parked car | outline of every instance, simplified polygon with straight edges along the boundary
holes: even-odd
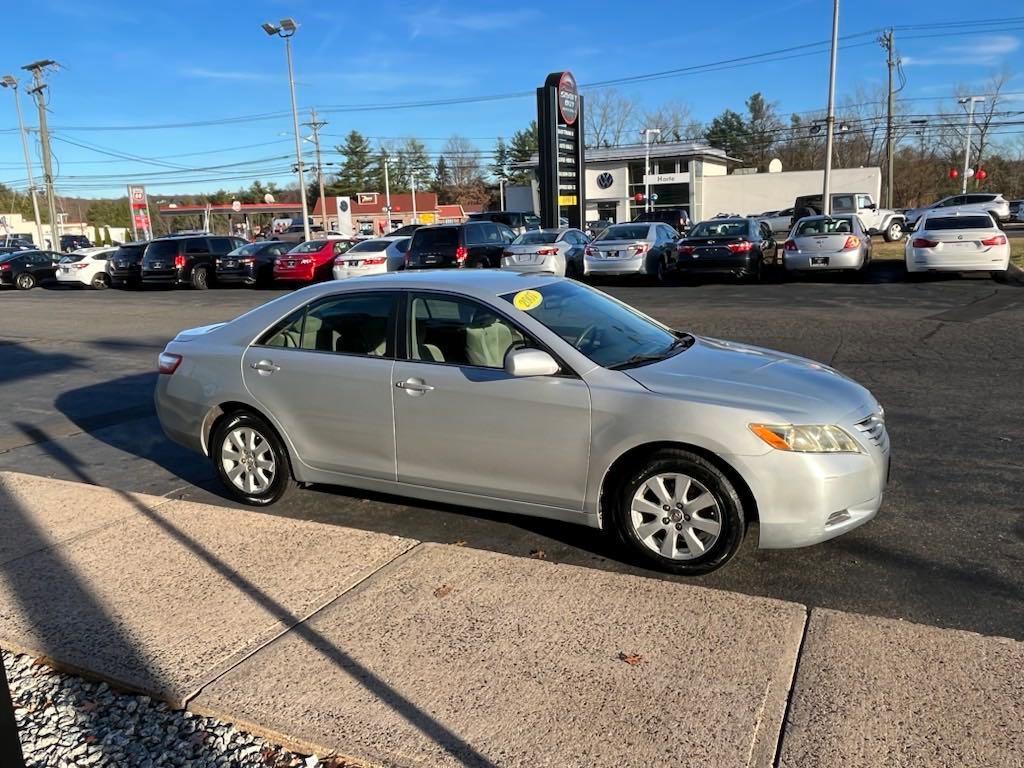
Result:
[[[1009,218],[1010,220],[1015,222],[1024,220],[1021,216],[1022,208],[1022,204],[1024,201],[1020,200],[1012,200],[1008,202]]]
[[[420,224],[409,224],[398,228],[389,233],[389,237],[399,237],[410,236],[417,230],[426,225]]]
[[[500,266],[503,252],[517,237],[507,225],[485,221],[472,221],[464,224],[423,227],[414,233],[405,260],[406,269],[461,268],[495,268]]]
[[[618,276],[633,275],[651,277],[663,283],[670,273],[677,268],[677,257],[676,245],[680,235],[666,223],[619,223],[608,227],[584,249],[584,275]]]
[[[989,213],[957,213],[950,215],[934,211],[924,214],[905,245],[905,264],[908,273],[915,274],[930,271],[988,271],[996,279],[1004,277],[1009,267],[1010,247],[1006,236]]]
[[[149,241],[122,243],[108,259],[108,269],[112,286],[119,288],[138,288],[141,283],[141,266],[143,254]]]
[[[34,248],[19,244],[15,244],[17,245],[0,246],[0,254],[4,254],[15,253],[28,250],[35,250]]]
[[[280,233],[272,234],[268,239],[277,240],[283,242],[295,244],[302,244],[305,240],[305,232],[302,223],[290,225],[287,229]],[[325,230],[321,225],[309,225],[310,240],[318,239],[351,239],[346,236],[336,231]]]
[[[518,236],[529,230],[539,229],[541,225],[541,220],[535,213],[529,212],[489,211],[488,212],[472,213],[468,216],[468,221],[488,221],[502,224],[508,227]]]
[[[593,239],[608,227],[614,223],[610,220],[606,219],[600,219],[592,221],[586,223],[586,232],[591,239]]]
[[[11,234],[6,234],[0,241],[0,247],[5,248],[28,250],[35,250],[36,246],[30,236]]]
[[[794,208],[788,208],[777,211],[771,211],[763,213],[757,217],[759,221],[763,221],[768,224],[773,233],[785,235],[792,229],[794,212]]]
[[[38,250],[21,250],[0,256],[0,286],[7,285],[12,285],[20,290],[28,290],[38,285],[49,283],[55,280],[57,265],[64,254],[52,251]]]
[[[864,230],[858,216],[831,217],[819,216],[802,218],[798,221],[783,247],[784,265],[787,271],[824,271],[847,270],[860,271],[870,263],[872,248],[871,236]]]
[[[404,270],[405,257],[412,237],[383,237],[381,238],[359,242],[345,253],[335,257],[332,275],[335,280],[374,274]]]
[[[71,253],[81,249],[93,247],[87,236],[80,234],[65,234],[60,236],[60,251],[67,253]]]
[[[268,285],[274,280],[273,268],[275,259],[287,253],[290,248],[288,243],[272,240],[264,240],[242,245],[222,256],[216,258],[214,264],[215,278],[218,283],[223,284],[239,283],[251,286]]]
[[[658,222],[666,224],[679,233],[685,233],[691,228],[692,224],[687,210],[683,208],[660,208],[640,213],[634,220],[634,222]]]
[[[196,289],[207,289],[215,278],[215,259],[245,244],[243,239],[231,236],[189,235],[155,239],[149,242],[144,251],[141,266],[141,282],[145,285],[162,285],[172,287],[186,285]]]
[[[870,194],[847,192],[831,193],[831,208],[830,215],[846,214],[859,216],[865,230],[872,235],[880,234],[888,242],[899,241],[909,229],[905,215],[892,210],[879,208]],[[820,215],[824,214],[822,194],[799,196],[794,204],[791,226],[795,226],[798,219],[810,215]],[[813,214],[805,213],[809,209]]]
[[[501,263],[501,269],[524,273],[549,273],[561,276],[578,277],[583,274],[583,260],[584,250],[590,240],[582,230],[572,228],[546,229],[529,231],[519,236],[504,250]]]
[[[355,245],[357,241],[353,239],[316,239],[300,244],[273,261],[273,280],[280,282],[303,283],[318,282],[331,279],[333,266],[335,257],[345,253]]]
[[[725,273],[759,282],[763,279],[766,267],[779,265],[779,247],[769,226],[752,217],[713,219],[699,223],[678,244],[678,270],[685,274],[712,273]]]
[[[108,271],[110,257],[118,250],[111,247],[88,247],[76,251],[62,258],[59,263],[56,273],[56,277],[59,283],[76,284],[89,286],[95,289],[105,289],[111,285],[110,275]]]
[[[823,364],[766,349],[710,339],[671,329],[591,287],[555,276],[433,270],[314,285],[257,308],[230,322],[183,331],[159,354],[155,409],[168,437],[208,457],[229,495],[242,503],[262,507],[281,501],[300,483],[330,484],[572,522],[614,531],[625,556],[682,575],[708,572],[730,561],[756,518],[759,548],[805,547],[845,533],[873,519],[881,505],[891,457],[883,410],[868,390]]]
[[[990,213],[997,223],[1005,223],[1011,220],[1010,211],[1010,205],[1001,194],[991,193],[970,193],[943,198],[928,206],[914,209],[909,209],[906,213],[908,224],[915,225],[922,216],[933,213],[946,215],[960,213]]]

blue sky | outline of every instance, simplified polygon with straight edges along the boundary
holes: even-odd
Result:
[[[407,2],[276,0],[219,3],[104,0],[37,0],[7,8],[0,69],[21,76],[20,65],[42,58],[56,58],[64,67],[50,76],[54,152],[59,162],[59,187],[88,197],[122,193],[127,179],[150,183],[154,194],[243,186],[247,179],[287,171],[291,127],[283,42],[266,37],[260,22],[293,16],[301,25],[294,43],[299,105],[324,108],[458,98],[532,91],[551,70],[572,69],[580,85],[711,62],[825,40],[830,36],[831,4],[828,0],[735,0],[727,4],[666,2],[469,2],[454,0]],[[696,119],[707,120],[728,106],[741,111],[745,97],[758,89],[785,114],[824,107],[827,85],[827,54],[819,53],[772,62],[620,86],[619,90],[651,107],[670,100],[688,103]],[[896,34],[908,81],[902,95],[927,112],[960,82],[978,87],[995,72],[1005,68],[1015,75],[1007,90],[1024,94],[1024,23],[1008,23],[968,36],[960,26]],[[352,128],[374,137],[422,136],[431,151],[439,151],[445,137],[457,132],[489,150],[498,135],[507,137],[535,116],[532,96],[429,108],[327,112],[324,141],[330,147]],[[839,34],[850,35],[887,25],[987,20],[991,14],[957,0],[916,0],[895,6],[890,0],[844,0]],[[838,94],[878,88],[886,78],[883,50],[867,36],[849,40],[839,57]],[[24,168],[10,91],[0,92],[0,182],[20,182]],[[173,124],[270,113],[272,118],[187,128],[134,130],[90,130],[86,128]],[[231,169],[189,172],[184,169],[248,162]],[[102,151],[158,159],[149,163],[119,159]],[[34,108],[24,99],[27,123],[36,124]]]

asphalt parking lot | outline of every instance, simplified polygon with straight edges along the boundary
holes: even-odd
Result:
[[[1024,289],[978,277],[905,282],[898,264],[878,263],[865,282],[820,278],[757,286],[723,282],[662,287],[623,283],[601,287],[675,327],[780,349],[829,363],[869,387],[885,406],[894,451],[890,491],[878,519],[827,544],[800,550],[759,552],[751,535],[737,559],[719,572],[692,581],[706,586],[798,601],[802,603],[1024,639],[1024,504],[1020,496],[1024,454],[1024,419],[1020,419],[1024,363]],[[165,440],[151,407],[156,357],[165,342],[183,328],[225,320],[278,294],[272,291],[231,290],[138,292],[41,289],[0,293],[0,468],[226,505],[208,462]],[[545,521],[318,486],[300,491],[289,503],[265,511],[274,514],[605,569],[672,578],[625,563],[601,532]]]

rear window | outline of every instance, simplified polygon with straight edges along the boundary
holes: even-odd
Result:
[[[702,222],[694,227],[687,236],[693,238],[708,237],[742,237],[748,234],[749,226],[747,220],[720,220],[712,221]]]
[[[179,241],[153,241],[147,248],[145,254],[147,258],[166,258],[176,256],[178,252]]]
[[[138,256],[143,249],[143,246],[120,246],[111,257],[114,258],[134,258]]]
[[[386,250],[390,243],[390,241],[384,240],[369,240],[361,242],[349,249],[348,253],[369,252],[380,252]]]
[[[325,240],[311,240],[296,246],[289,251],[289,253],[299,254],[316,252],[323,248],[327,241]]]
[[[530,231],[518,237],[513,243],[513,245],[542,244],[554,243],[558,236],[558,232],[534,231]]]
[[[454,247],[458,245],[458,231],[454,228],[431,228],[417,230],[413,237],[413,245],[415,249],[440,247]]]
[[[973,204],[992,202],[996,199],[997,195],[993,194],[968,194],[965,202]]]
[[[990,216],[972,216],[930,217],[926,220],[923,228],[932,231],[968,229],[991,229],[996,226]]]
[[[854,230],[850,219],[841,218],[839,219],[819,219],[803,220],[798,224],[795,236],[835,234],[850,234]]]
[[[639,240],[647,238],[650,230],[650,225],[633,225],[626,224],[610,226],[595,239],[602,241],[613,240]]]

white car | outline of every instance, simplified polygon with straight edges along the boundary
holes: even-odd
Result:
[[[928,206],[915,209],[908,209],[905,214],[908,223],[912,226],[923,216],[927,214],[939,214],[948,215],[958,213],[990,213],[997,223],[1010,220],[1010,204],[1001,194],[989,193],[969,193],[944,198]]]
[[[335,258],[332,273],[335,280],[402,270],[404,266],[405,255],[408,250],[411,237],[382,237],[361,241],[345,252]]]
[[[91,247],[77,250],[61,259],[56,271],[56,277],[59,283],[78,283],[97,289],[103,289],[110,286],[110,277],[108,269],[108,260],[118,248],[112,247]]]
[[[966,213],[950,215],[932,212],[920,218],[918,225],[907,240],[905,248],[905,261],[907,272],[912,274],[930,271],[989,271],[995,279],[1004,276],[1009,267],[1010,249],[1007,237],[988,213]]]

